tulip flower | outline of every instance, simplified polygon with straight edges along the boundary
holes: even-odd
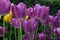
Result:
[[[28,7],[30,8],[26,9],[26,11],[25,15],[29,17],[29,18],[33,18],[34,14],[33,13],[33,8],[32,7]]]
[[[38,33],[37,38],[38,36],[38,40],[51,40],[50,36],[46,34],[44,36],[44,33]]]
[[[34,33],[31,37],[30,33],[27,33],[23,35],[22,40],[34,40]],[[32,39],[29,38],[32,37]]]
[[[59,40],[60,36],[60,27],[56,28],[53,28],[53,33],[55,34],[55,38],[56,36]]]
[[[11,23],[12,24],[14,28],[20,28],[20,21],[15,18],[12,18]]]
[[[30,39],[28,34],[24,34],[26,35],[23,35],[22,40],[30,40]]]
[[[22,19],[25,17],[25,13],[26,5],[22,3],[17,4],[19,5],[14,5],[16,4],[12,5],[12,9],[13,15],[14,17],[21,20]]]
[[[26,5],[25,4],[21,2],[21,4],[20,2],[17,6],[19,10],[19,15],[18,13],[19,18],[21,18],[25,17],[25,15]]]
[[[37,3],[34,7],[34,16],[35,18],[39,18],[42,10],[41,11],[41,6],[38,4]]]
[[[53,26],[55,19],[55,17],[50,15],[48,16],[47,25],[49,26]]]
[[[18,19],[19,10],[17,6],[18,5],[13,4],[15,5],[12,5],[12,9],[13,17]]]
[[[38,40],[44,40],[44,33],[39,33],[38,36]]]
[[[46,25],[47,20],[48,20],[49,8],[50,7],[42,6],[41,10],[42,9],[40,16],[40,21],[42,25]]]
[[[11,22],[12,16],[12,11],[11,8],[9,14],[5,15],[4,17],[4,21],[7,22]]]
[[[35,31],[35,30],[37,26],[37,20],[33,19],[29,19],[28,21],[24,20],[22,22],[23,30],[26,32],[31,32]]]
[[[58,13],[56,17],[55,15],[54,21],[52,22],[54,22],[52,26],[55,27],[60,27],[60,10],[58,10]]]
[[[10,1],[8,0],[0,0],[0,15],[4,15],[9,13],[10,9]]]
[[[34,40],[34,31],[36,30],[37,24],[37,20],[33,19],[28,19],[30,20],[23,20],[22,23],[22,27],[25,33],[29,34],[29,38],[31,39],[28,40]]]
[[[55,22],[58,27],[60,26],[60,10],[58,10],[58,13],[55,19]]]
[[[7,29],[0,26],[0,37],[4,36],[2,35],[5,34],[6,30]]]

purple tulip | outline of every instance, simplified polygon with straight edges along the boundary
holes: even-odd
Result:
[[[60,24],[60,10],[58,10],[58,13],[55,19],[55,22],[59,28]]]
[[[32,18],[34,14],[33,13],[33,8],[32,7],[28,7],[30,8],[26,9],[26,14],[25,15],[30,17],[28,18]]]
[[[38,33],[38,40],[51,40],[50,36],[46,34],[42,33]]]
[[[20,28],[20,21],[14,18],[11,20],[11,22],[14,28]]]
[[[58,10],[58,12],[57,16],[55,16],[53,23],[53,25],[51,26],[56,27],[60,27],[60,10]]]
[[[40,16],[40,21],[42,25],[46,25],[46,23],[48,19],[49,9],[50,11],[49,7],[43,6],[42,5],[42,10]]]
[[[14,18],[17,18],[18,19],[19,10],[17,6],[18,5],[13,4],[15,5],[12,5],[12,10]]]
[[[23,30],[26,32],[27,30],[28,32],[27,22],[25,19],[22,23]]]
[[[34,40],[34,33],[32,33],[32,35],[29,33],[25,33],[27,34],[23,35],[22,40]]]
[[[38,40],[44,40],[44,33],[39,33],[38,36]]]
[[[22,3],[17,4],[19,5],[12,5],[12,8],[13,16],[18,19],[22,20],[25,16],[26,5]]]
[[[22,23],[22,27],[25,32],[25,33],[29,34],[29,40],[32,39],[30,40],[34,40],[34,32],[37,27],[37,20],[33,19],[28,19],[30,20],[25,21],[27,20],[23,20]]]
[[[26,35],[23,35],[22,40],[30,40],[30,39],[28,34],[24,34]]]
[[[0,37],[1,37],[5,34],[6,30],[6,28],[2,28],[0,25]]]
[[[23,30],[26,32],[31,32],[35,31],[35,30],[37,26],[37,20],[33,19],[29,19],[28,21],[24,20],[22,22]]]
[[[60,38],[60,27],[56,28],[53,28],[53,32],[58,39]]]
[[[57,21],[57,16],[55,16],[53,21],[52,22],[52,27],[59,27]]]
[[[0,15],[4,15],[8,13],[9,13],[10,9],[10,1],[8,0],[0,0]]]
[[[19,15],[18,13],[19,18],[21,18],[25,17],[25,15],[26,5],[25,4],[21,2],[21,4],[20,2],[17,6],[19,10]]]
[[[38,4],[36,4],[34,8],[34,16],[35,18],[39,18],[40,15],[42,10],[41,11],[41,6]]]
[[[54,23],[55,17],[50,15],[48,17],[47,24],[48,26],[52,26]]]

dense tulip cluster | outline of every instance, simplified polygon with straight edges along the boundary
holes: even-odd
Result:
[[[58,10],[58,12],[56,16],[49,15],[50,7],[48,6],[43,5],[42,7],[41,5],[37,4],[34,7],[30,7],[28,8],[26,6],[23,2],[21,2],[18,5],[15,5],[15,4],[12,5],[9,0],[0,0],[0,13],[1,15],[4,15],[4,20],[5,22],[9,22],[13,26],[13,28],[18,29],[22,26],[22,28],[25,34],[22,36],[22,40],[34,40],[35,39],[35,33],[38,26],[38,24],[42,24],[39,27],[41,26],[44,27],[44,29],[43,29],[44,31],[41,32],[37,32],[36,36],[37,35],[37,38],[36,38],[37,40],[52,40],[52,38],[50,36],[51,36],[51,34],[55,34],[55,37],[60,38],[60,10]],[[7,31],[4,28],[0,27],[0,37],[2,37],[5,32]],[[47,29],[45,29],[45,27],[47,27]],[[8,14],[6,15],[6,14]],[[2,31],[4,31],[2,32]],[[21,26],[20,26],[21,25]],[[38,28],[39,29],[39,28]],[[4,30],[3,30],[4,29]],[[45,29],[45,30],[44,29]],[[38,31],[38,30],[37,30]],[[51,31],[51,32],[50,32]],[[38,38],[38,39],[37,38]],[[53,39],[54,39],[54,38]]]

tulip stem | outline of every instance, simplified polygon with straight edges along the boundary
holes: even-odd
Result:
[[[30,40],[32,40],[32,33],[30,33]]]
[[[44,27],[44,40],[46,40],[45,33],[45,24]]]
[[[52,26],[50,26],[51,30],[51,40],[52,38]]]
[[[15,40],[17,40],[16,37],[16,27],[14,31],[15,33]]]
[[[37,40],[37,35],[38,31],[37,33],[38,29],[38,26],[36,29],[36,33],[35,31],[36,35],[36,40]]]
[[[10,36],[9,40],[11,40],[12,30],[12,25],[10,23]]]
[[[20,23],[20,27],[18,31],[18,40],[22,40],[22,32],[21,21]]]
[[[3,28],[3,40],[5,40],[5,33],[4,32],[5,30]],[[3,20],[3,27],[5,27],[5,22]]]
[[[34,40],[34,32],[30,32],[29,36],[30,34],[30,40]]]

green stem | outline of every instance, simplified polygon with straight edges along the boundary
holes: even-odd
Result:
[[[52,26],[50,26],[51,28],[51,40],[53,38],[52,35]]]
[[[20,27],[18,31],[18,40],[22,40],[22,32],[21,21],[20,23]]]
[[[5,36],[4,32],[5,30],[3,28],[3,40],[5,40]],[[3,20],[3,27],[5,27],[5,22]]]
[[[16,27],[14,31],[15,33],[15,40],[17,40],[16,37]]]
[[[10,23],[10,36],[9,40],[11,40],[12,30],[12,25]]]
[[[45,24],[44,27],[44,40],[46,40],[45,33]]]
[[[30,40],[34,40],[34,33],[36,32],[30,32],[29,36],[30,38]]]
[[[38,27],[37,28],[35,33],[36,37],[36,40],[37,40],[37,39]]]

